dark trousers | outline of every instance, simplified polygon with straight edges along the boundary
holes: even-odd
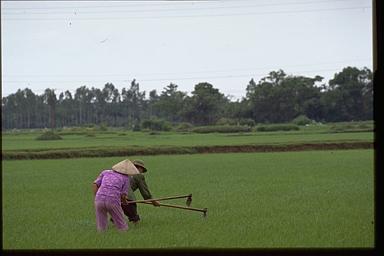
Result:
[[[137,213],[137,204],[135,203],[131,204],[126,204],[128,205],[121,204],[121,206],[125,215],[127,216],[130,222],[135,222],[140,220],[140,218],[138,214]],[[130,201],[129,199],[128,201]]]

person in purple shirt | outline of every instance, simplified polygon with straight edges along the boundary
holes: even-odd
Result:
[[[102,171],[93,183],[93,190],[95,197],[94,201],[96,214],[96,223],[98,231],[106,231],[108,224],[108,213],[113,220],[113,222],[119,230],[124,231],[128,229],[128,226],[125,220],[123,211],[121,205],[121,201],[126,202],[127,198],[127,194],[130,182],[130,178],[129,175],[134,175],[139,173],[139,172],[129,159],[120,162],[113,166],[111,170],[106,170]]]

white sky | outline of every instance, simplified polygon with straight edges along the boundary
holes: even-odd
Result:
[[[147,97],[154,88],[159,93],[171,82],[177,84],[179,90],[190,93],[198,82],[208,82],[226,95],[233,95],[232,99],[240,99],[245,96],[247,83],[253,78],[257,82],[271,71],[282,69],[289,75],[323,76],[325,83],[345,66],[367,67],[372,70],[372,4],[370,0],[228,0],[224,1],[45,1],[1,1],[1,33],[2,93],[3,97],[27,87],[37,94],[42,94],[46,88],[56,89],[56,94],[69,89],[72,93],[81,86],[103,88],[105,83],[112,82],[119,90],[130,87],[130,82],[135,78]]]

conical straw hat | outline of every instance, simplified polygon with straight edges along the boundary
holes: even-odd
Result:
[[[113,170],[126,175],[131,175],[129,176],[135,175],[140,173],[136,167],[134,165],[129,159],[127,159],[115,164],[112,168]]]

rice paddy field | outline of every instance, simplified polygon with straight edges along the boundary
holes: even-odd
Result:
[[[144,132],[102,132],[92,133],[92,136],[86,133],[79,133],[61,134],[62,140],[48,141],[40,141],[35,138],[42,133],[25,133],[11,134],[7,133],[2,135],[2,151],[62,149],[81,148],[100,148],[107,147],[112,148],[117,147],[138,146],[142,147],[155,146],[201,146],[224,145],[271,144],[305,143],[312,142],[330,142],[373,141],[373,132],[353,132],[331,133],[320,131],[303,130],[299,131],[279,132],[255,132],[245,133],[223,134],[216,133],[210,134],[205,134],[165,132],[151,134]]]
[[[123,157],[113,157],[37,160],[7,160],[2,162],[3,249],[133,249],[186,248],[366,248],[374,248],[374,153],[373,149],[340,150],[261,153],[241,153],[141,156],[126,156],[144,160],[149,170],[145,176],[154,196],[159,197],[193,193],[192,207],[208,209],[207,218],[196,212],[138,204],[142,222],[135,226],[130,224],[127,232],[119,233],[110,222],[108,230],[102,234],[97,233],[91,185],[101,170],[109,168],[116,162],[121,161]],[[4,137],[3,149],[34,147],[33,142],[10,143],[11,138]],[[185,205],[185,200],[179,199],[168,203]],[[66,145],[56,145],[61,148]]]

